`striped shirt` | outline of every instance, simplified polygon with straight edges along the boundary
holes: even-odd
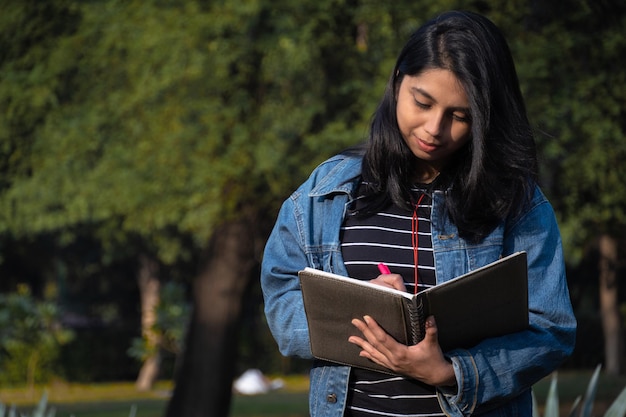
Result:
[[[342,252],[349,276],[370,281],[381,273],[377,269],[378,263],[383,262],[389,267],[392,273],[397,273],[403,276],[408,292],[415,292],[415,260],[418,265],[418,281],[417,292],[436,284],[430,220],[432,201],[425,189],[419,187],[414,190],[419,204],[415,213],[392,205],[377,214],[364,218],[348,215],[341,230]],[[351,372],[345,416],[354,417],[395,417],[444,416],[439,405],[434,387],[409,378],[394,376],[358,368],[353,368]],[[417,238],[412,238],[416,221],[418,233]],[[355,209],[359,210],[359,203],[357,199]],[[415,250],[417,245],[417,257]]]

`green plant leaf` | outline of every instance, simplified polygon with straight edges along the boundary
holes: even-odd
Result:
[[[545,410],[544,413],[544,417],[559,417],[559,401],[557,387],[557,372],[553,373],[550,386],[546,400]]]
[[[569,417],[573,417],[575,416],[579,406],[581,402],[582,396],[578,395],[573,402],[572,406],[570,410]]]
[[[593,409],[594,402],[597,389],[597,385],[601,368],[601,365],[597,365],[597,366],[589,382],[581,408],[580,417],[591,417]]]
[[[537,400],[535,395],[533,391],[532,394],[532,416],[535,417],[541,417],[539,411]],[[2,417],[1,413],[0,416],[1,417]]]
[[[621,392],[616,399],[611,405],[604,415],[604,417],[622,417],[626,416],[626,386]]]
[[[35,410],[34,411],[33,417],[45,417],[45,412],[47,405],[47,393],[48,392],[44,391],[38,404]]]

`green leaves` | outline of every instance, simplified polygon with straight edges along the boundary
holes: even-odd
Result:
[[[544,7],[541,22],[518,47],[518,58],[530,52],[531,61],[520,60],[522,76],[532,119],[548,135],[538,135],[540,155],[544,158],[543,171],[545,187],[560,215],[565,245],[570,260],[576,260],[576,251],[600,232],[607,232],[618,236],[623,232],[626,219],[626,177],[622,162],[626,156],[626,131],[624,123],[624,106],[620,104],[626,102],[626,71],[616,63],[617,57],[626,54],[626,42],[622,34],[626,16],[626,9],[621,5],[606,9],[586,0],[570,0],[566,7],[554,5]]]
[[[219,223],[253,204],[259,213],[273,213],[281,202],[323,158],[364,140],[369,122],[401,45],[415,27],[441,10],[468,6],[459,2],[394,4],[332,0],[309,2],[224,1],[205,4],[190,0],[179,2],[102,0],[93,2],[56,1],[44,6],[35,1],[6,6],[0,21],[1,67],[0,100],[0,229],[20,236],[87,226],[98,228],[119,225],[122,232],[144,237],[168,264],[183,255],[182,236],[203,246]],[[613,19],[601,26],[603,10],[579,0],[569,0],[569,7],[554,5],[532,6],[518,0],[506,2],[477,2],[470,7],[490,15],[505,31],[512,45],[533,122],[546,134],[538,137],[547,189],[568,230],[568,223],[585,225],[585,230],[624,224],[625,213],[624,177],[621,161],[625,155],[623,103],[626,99],[626,74],[617,63],[626,46],[620,29],[623,15],[612,11]]]
[[[598,384],[601,369],[601,365],[597,365],[588,383],[584,396],[580,396],[576,398],[568,415],[571,417],[591,417],[593,414],[593,410]],[[550,386],[546,400],[543,417],[557,417],[560,415],[559,406],[559,401],[557,385],[558,381],[558,377],[555,372],[551,378]],[[625,387],[609,407],[603,417],[622,417],[626,416],[626,389]],[[533,416],[540,417],[536,401],[533,396]]]
[[[63,328],[59,322],[60,314],[55,304],[47,301],[38,302],[33,299],[26,287],[20,287],[20,292],[8,294],[0,294],[0,326],[3,330],[0,336],[0,384],[23,384],[27,382],[32,386],[35,382],[46,382],[53,374],[52,366],[60,352],[60,347],[70,342],[74,336],[72,331]]]

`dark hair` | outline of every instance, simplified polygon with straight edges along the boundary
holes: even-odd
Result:
[[[530,196],[537,180],[537,161],[534,141],[510,50],[500,30],[487,18],[471,12],[452,11],[443,14],[429,21],[414,32],[400,53],[383,97],[374,115],[364,157],[362,175],[366,190],[366,212],[373,213],[391,201],[401,206],[412,207],[410,190],[415,168],[415,157],[402,138],[396,119],[397,90],[404,75],[417,75],[428,69],[445,69],[453,72],[464,88],[470,104],[471,139],[457,154],[441,176],[448,180],[445,207],[463,238],[473,241],[481,240],[509,215],[515,215]]]

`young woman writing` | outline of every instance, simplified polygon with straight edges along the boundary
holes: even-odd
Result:
[[[372,121],[369,137],[364,145],[324,161],[284,203],[265,250],[261,277],[267,320],[282,353],[312,359],[297,272],[307,266],[413,292],[441,283],[517,251],[527,251],[528,261],[530,328],[524,331],[483,341],[470,349],[441,350],[437,340],[436,317],[429,317],[426,338],[415,346],[397,344],[371,317],[356,317],[353,323],[362,335],[348,340],[362,349],[360,354],[399,373],[400,377],[314,360],[311,373],[310,408],[311,417],[368,416],[467,416],[477,414],[492,416],[532,416],[531,386],[557,368],[573,350],[576,325],[568,294],[560,237],[553,210],[537,185],[537,159],[532,135],[511,54],[503,35],[491,21],[475,13],[452,11],[432,19],[414,33],[401,52]],[[376,267],[383,261],[392,273],[380,273]]]

